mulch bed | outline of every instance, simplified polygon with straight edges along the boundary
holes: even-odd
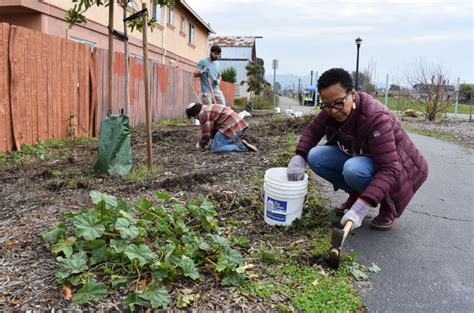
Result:
[[[120,199],[135,200],[142,196],[153,197],[154,192],[163,191],[183,201],[204,196],[208,197],[215,202],[222,221],[230,217],[246,218],[245,227],[238,233],[249,237],[251,245],[263,241],[263,236],[274,230],[263,222],[263,218],[256,205],[261,199],[261,189],[250,184],[253,178],[263,175],[265,170],[275,166],[275,159],[282,150],[287,148],[287,133],[300,134],[311,118],[290,119],[264,112],[257,112],[247,120],[251,126],[245,134],[248,141],[257,145],[260,151],[252,153],[213,154],[196,150],[195,145],[200,135],[200,128],[192,125],[158,127],[153,130],[153,153],[154,165],[159,167],[156,173],[142,181],[90,173],[97,154],[97,142],[79,143],[70,147],[71,153],[65,155],[62,148],[50,149],[51,155],[43,160],[38,159],[10,162],[0,170],[0,311],[13,311],[31,309],[78,309],[66,300],[55,280],[56,260],[39,236],[58,222],[65,220],[63,213],[90,207],[89,191],[95,190],[113,195]],[[191,287],[187,281],[168,288],[171,296],[175,300],[178,288],[192,288],[199,292],[200,298],[191,308],[198,310],[240,310],[261,311],[266,308],[257,301],[248,299],[234,288],[221,286],[209,279]],[[135,166],[147,165],[146,134],[145,129],[137,129],[132,132],[133,161]],[[120,310],[122,300],[119,295],[111,295],[99,305],[84,308],[110,310]]]

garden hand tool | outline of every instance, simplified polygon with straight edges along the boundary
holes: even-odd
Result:
[[[332,268],[338,268],[340,261],[340,257],[342,246],[351,229],[353,225],[353,220],[348,220],[344,225],[343,229],[334,228],[333,230],[331,243],[332,247],[326,260],[326,263]]]

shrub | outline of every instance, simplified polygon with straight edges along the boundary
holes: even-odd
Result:
[[[225,69],[224,69],[221,75],[223,81],[225,81],[233,84],[236,83],[237,77],[237,72],[236,68],[232,67],[230,67]]]

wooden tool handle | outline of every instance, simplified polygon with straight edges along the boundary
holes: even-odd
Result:
[[[350,230],[351,230],[353,223],[353,221],[352,220],[348,220],[344,226],[343,231],[343,238],[341,243],[341,247],[343,243],[348,235]]]

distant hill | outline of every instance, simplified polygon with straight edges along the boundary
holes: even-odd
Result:
[[[303,76],[299,76],[294,74],[280,74],[276,73],[276,81],[279,82],[283,89],[289,89],[293,88],[293,83],[296,91],[298,88],[298,79],[301,79],[302,89],[310,85],[310,79],[311,81],[310,75]],[[266,74],[265,79],[273,86],[273,74]],[[385,82],[375,82],[376,88],[385,88]],[[313,85],[316,84],[314,75],[313,77]]]

